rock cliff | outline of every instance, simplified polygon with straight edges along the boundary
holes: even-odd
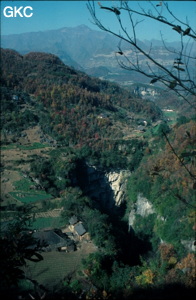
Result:
[[[125,199],[125,194],[127,182],[128,176],[129,178],[131,174],[130,171],[126,170],[120,170],[122,171],[114,172],[110,172],[106,174],[106,176],[108,183],[110,187],[113,192],[113,198],[115,202],[115,205],[119,206]]]
[[[134,228],[134,223],[136,214],[141,215],[139,216],[145,217],[151,214],[155,213],[155,212],[152,205],[148,200],[148,199],[142,196],[143,195],[139,193],[137,197],[137,201],[133,207],[134,208],[130,211],[129,218],[129,229],[130,227]]]
[[[85,182],[82,187],[86,194],[94,200],[99,204],[105,209],[109,209],[120,206],[125,199],[127,179],[131,174],[129,170],[122,170],[118,171],[106,172],[99,170],[94,166],[88,164],[85,171],[83,167],[83,182]]]

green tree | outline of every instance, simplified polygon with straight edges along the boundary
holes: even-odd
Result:
[[[83,271],[90,279],[95,286],[102,290],[109,290],[109,271],[111,267],[111,259],[110,257],[98,252],[97,253],[93,253],[89,255],[87,259],[83,259],[83,265],[84,271]]]
[[[96,245],[106,254],[111,255],[115,255],[117,251],[116,246],[115,240],[112,231],[112,226],[110,222],[109,223],[109,218],[106,214],[102,214],[101,212],[96,209],[95,209],[87,207],[83,210],[82,216],[89,232]]]
[[[1,244],[0,253],[0,271],[1,291],[2,295],[8,294],[13,290],[19,286],[20,280],[25,278],[25,274],[21,267],[26,265],[27,260],[34,262],[38,262],[44,259],[39,253],[40,247],[41,245],[33,238],[31,228],[31,219],[32,207],[27,205],[24,206],[20,207],[19,206],[16,217],[12,220],[5,224],[5,229],[2,228],[0,239]]]
[[[62,201],[63,209],[62,216],[68,223],[69,218],[74,215],[76,215],[80,220],[82,216],[84,209],[90,206],[90,199],[87,197],[83,196],[82,191],[77,187],[74,188],[70,187],[63,192],[61,196],[62,197]]]
[[[157,135],[162,137],[163,136],[165,135],[163,134],[167,134],[171,131],[170,130],[169,126],[165,123],[160,123],[162,124],[158,125],[158,128],[156,132]]]
[[[115,294],[117,299],[122,295],[125,290],[130,291],[132,290],[132,280],[131,276],[132,272],[132,267],[131,267],[127,265],[118,265],[120,264],[116,261],[114,261],[112,268],[112,273],[110,277],[110,287],[111,291]]]

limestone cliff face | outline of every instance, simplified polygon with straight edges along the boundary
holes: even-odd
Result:
[[[138,194],[137,201],[137,214],[142,215],[140,216],[145,217],[149,215],[154,213],[154,210],[152,204],[148,201],[149,200],[141,195],[143,194]]]
[[[120,206],[125,199],[127,179],[131,175],[130,171],[124,170],[110,172],[106,173],[103,171],[98,170],[95,166],[88,165],[86,172],[86,184],[85,188],[86,194],[96,201],[100,203],[104,208],[110,209],[115,206]]]
[[[143,217],[146,217],[151,214],[155,213],[155,212],[152,205],[148,200],[148,199],[142,196],[143,195],[139,193],[137,197],[137,201],[134,206],[132,210],[130,211],[129,218],[129,228],[132,227],[134,228],[134,223],[136,214],[137,214]]]
[[[110,187],[113,192],[114,196],[115,205],[119,206],[125,199],[125,194],[127,182],[128,176],[129,178],[131,174],[129,171],[125,170],[120,170],[122,171],[114,172],[110,172],[106,174],[106,177],[108,181]]]
[[[129,214],[128,224],[129,228],[129,231],[133,230],[134,232],[134,227],[136,216],[137,215],[141,215],[139,216],[145,217],[149,216],[151,214],[156,213],[151,202],[141,194],[139,193],[137,197],[137,200],[135,204],[133,204],[133,206]],[[191,239],[184,240],[180,240],[182,245],[190,252],[196,252],[196,242],[194,238],[189,238]],[[164,227],[165,218],[164,218],[158,214],[157,213],[157,218],[163,221],[162,222]],[[167,245],[167,241],[165,241],[160,238],[160,243],[166,243]]]

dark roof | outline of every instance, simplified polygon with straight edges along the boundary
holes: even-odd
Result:
[[[58,234],[51,230],[47,230],[49,231],[39,231],[34,233],[33,236],[34,237],[38,239],[41,243],[45,242],[48,245],[66,245],[67,243],[67,241],[60,236]]]
[[[53,231],[59,236],[64,239],[67,239],[68,237],[66,233],[63,233],[61,229],[54,229]]]
[[[85,233],[86,233],[86,232],[85,228],[84,228],[82,223],[79,223],[74,226],[74,227],[77,234],[81,236]]]
[[[76,247],[74,241],[70,240],[67,235],[63,235],[65,236],[64,238],[62,237],[57,233],[53,230],[46,230],[44,231],[38,231],[33,233],[33,237],[39,241],[40,242],[40,246],[43,251],[51,251],[60,249],[62,247],[67,247],[68,249],[68,251],[75,251]],[[35,244],[29,247],[29,249],[35,249],[36,245],[36,242]],[[60,230],[56,230],[59,231],[60,233]]]
[[[77,223],[78,222],[78,218],[74,215],[75,216],[72,216],[69,220],[70,225],[73,225]]]

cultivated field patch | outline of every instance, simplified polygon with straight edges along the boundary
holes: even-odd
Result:
[[[57,216],[59,217],[43,217],[35,218],[32,225],[33,229],[40,230],[40,229],[49,228],[59,228],[63,226],[65,226],[65,222],[63,220],[61,216]]]
[[[43,194],[33,193],[27,192],[17,191],[15,192],[10,192],[10,195],[17,200],[18,200],[23,203],[28,204],[34,202],[42,201],[44,200],[48,200],[52,198],[53,197],[49,194]]]
[[[175,124],[177,119],[178,113],[176,111],[172,110],[164,110],[163,113],[165,117],[166,117],[170,125],[171,124]]]
[[[51,147],[49,146],[51,145],[39,143],[37,142],[35,142],[31,145],[18,145],[17,147],[22,150],[30,150],[39,149]]]
[[[14,190],[9,193],[13,198],[20,201],[20,202],[28,204],[28,203],[46,200],[53,198],[52,195],[49,194],[44,191],[38,190],[36,190],[36,185],[26,178],[21,178],[23,179],[13,182]]]
[[[18,181],[15,181],[13,184],[16,190],[23,191],[24,191],[28,192],[32,187],[33,185],[35,188],[35,184],[34,184],[29,180],[25,178]]]

